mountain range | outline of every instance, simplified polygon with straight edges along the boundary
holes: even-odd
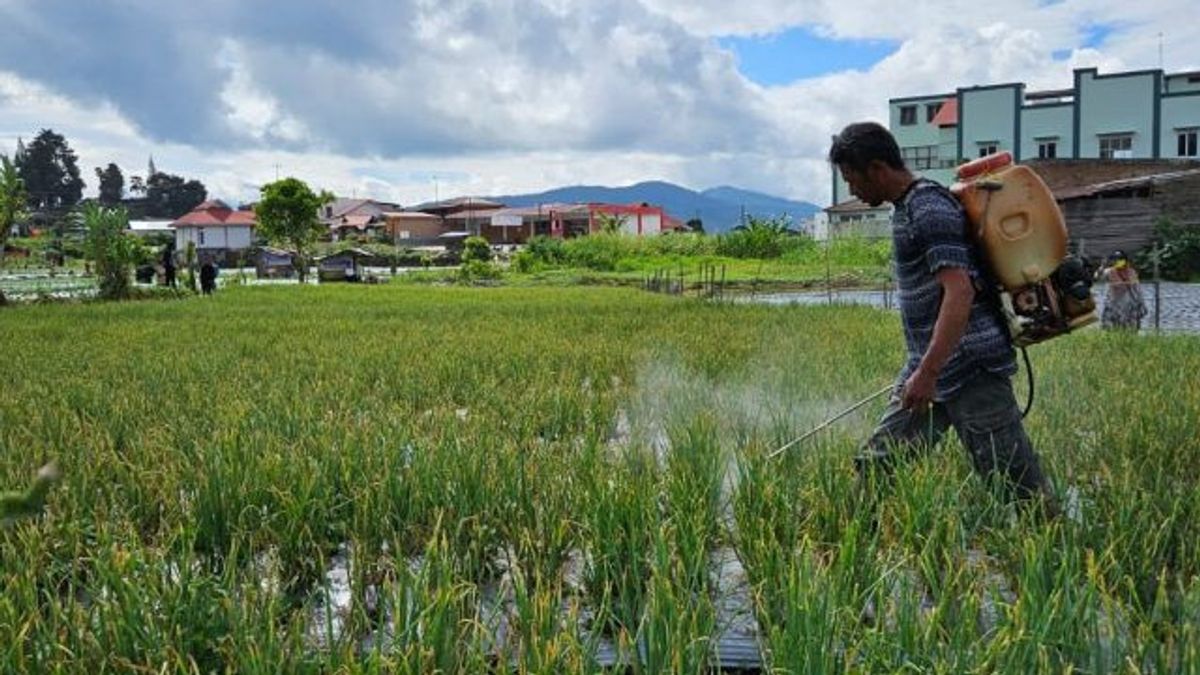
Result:
[[[683,221],[699,217],[706,232],[723,232],[734,228],[747,217],[768,218],[789,216],[795,226],[821,209],[810,202],[791,200],[729,186],[724,186],[696,191],[664,181],[650,181],[623,187],[585,186],[569,186],[531,194],[496,196],[488,198],[512,207],[526,207],[552,203],[576,203],[599,202],[622,204],[643,203],[660,206],[670,215]]]

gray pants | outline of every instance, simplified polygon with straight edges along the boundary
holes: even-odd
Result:
[[[875,430],[856,459],[856,465],[861,477],[880,470],[888,475],[898,462],[911,458],[935,446],[949,427],[953,427],[970,455],[975,470],[987,479],[999,473],[1017,498],[1026,499],[1037,495],[1050,496],[1050,490],[1031,442],[1025,431],[1009,377],[982,371],[970,379],[950,400],[935,403],[921,414],[902,409],[897,396],[891,400]]]

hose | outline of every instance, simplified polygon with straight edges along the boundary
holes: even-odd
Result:
[[[1033,371],[1026,347],[1022,345],[1021,351],[1025,365],[1025,369],[1027,374],[1028,387],[1027,394],[1027,401],[1024,409],[1022,413],[1022,420],[1026,417],[1031,410],[1034,400],[1035,385]]]

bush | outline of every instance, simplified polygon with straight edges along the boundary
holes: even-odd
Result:
[[[563,244],[566,262],[569,266],[586,268],[599,271],[613,271],[621,259],[634,253],[636,246],[636,239],[620,234],[599,233],[572,239]]]
[[[535,255],[529,249],[523,249],[518,251],[512,256],[510,264],[513,271],[518,273],[525,274],[533,273],[541,267]]]
[[[1159,271],[1163,279],[1174,281],[1190,281],[1200,276],[1200,228],[1178,224],[1170,218],[1163,216],[1156,221],[1154,227],[1154,239],[1161,252]],[[1153,250],[1143,249],[1134,260],[1143,276],[1151,275],[1153,268]]]
[[[530,239],[523,251],[529,254],[533,263],[539,263],[546,266],[556,266],[566,262],[565,248],[563,240],[542,235],[538,235]]]
[[[750,218],[748,224],[719,237],[716,251],[721,255],[738,258],[768,259],[781,257],[784,253],[797,247],[802,236],[796,235],[789,230],[790,220],[785,218],[765,219]]]
[[[834,239],[829,243],[829,256],[832,263],[838,265],[852,267],[869,267],[886,266],[891,262],[891,240],[886,238],[876,239],[869,239],[857,236],[848,236]]]
[[[465,261],[459,269],[458,276],[459,281],[465,283],[474,283],[482,281],[489,281],[498,280],[501,276],[501,271],[497,266],[489,262],[476,259]]]
[[[129,296],[131,285],[130,279],[133,266],[138,261],[141,245],[137,238],[127,232],[129,214],[122,208],[114,209],[88,204],[81,213],[82,222],[86,230],[86,245],[88,256],[93,262],[99,285],[98,297],[105,299],[122,299]]]
[[[462,255],[462,259],[464,263],[477,262],[489,263],[493,257],[493,253],[490,245],[484,237],[476,236],[472,236],[465,239]]]

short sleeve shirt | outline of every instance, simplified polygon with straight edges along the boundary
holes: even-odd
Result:
[[[926,179],[916,180],[896,203],[892,219],[894,262],[899,291],[898,297],[907,350],[906,360],[897,384],[903,383],[917,367],[930,344],[942,300],[942,289],[935,276],[942,269],[952,267],[965,269],[978,288],[984,272],[975,248],[967,239],[966,218],[959,201],[943,187]],[[1017,371],[1009,333],[991,299],[985,294],[976,292],[967,326],[959,344],[943,367],[936,384],[935,401],[948,400],[973,376],[984,370],[1009,377]]]

